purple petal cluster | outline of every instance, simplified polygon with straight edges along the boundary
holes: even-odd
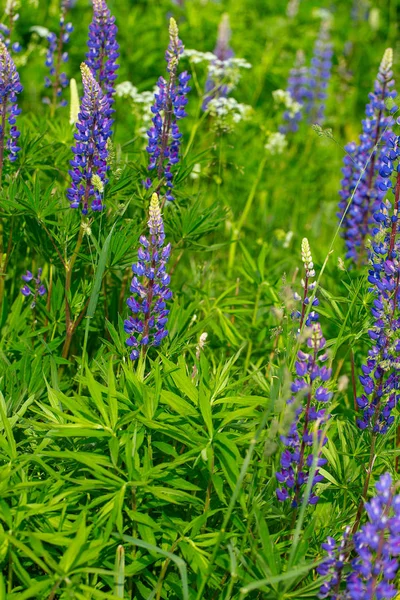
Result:
[[[400,154],[399,143],[400,137],[391,137],[388,143],[388,152],[382,161],[380,172],[382,179],[378,182],[383,191],[391,190],[393,184],[390,178],[393,172],[397,172],[393,204],[388,200],[381,202],[379,209],[374,215],[376,225],[372,231],[373,237],[369,254],[370,266],[368,280],[375,297],[371,311],[374,321],[368,333],[373,345],[369,351],[367,361],[362,367],[363,372],[360,378],[364,393],[357,400],[358,405],[363,411],[363,416],[356,421],[361,429],[370,429],[374,434],[385,433],[394,421],[393,410],[399,399],[400,338],[399,291],[400,274],[398,228],[398,214],[400,194],[400,173],[397,167]]]
[[[280,486],[276,492],[279,501],[291,500],[291,507],[296,508],[301,503],[304,489],[308,481],[314,457],[313,450],[313,426],[314,422],[323,423],[329,417],[324,406],[331,399],[332,395],[325,386],[331,375],[331,370],[322,364],[328,359],[324,349],[326,343],[319,323],[313,323],[311,334],[307,341],[307,352],[299,351],[295,365],[297,376],[291,387],[293,394],[287,404],[296,406],[296,397],[299,393],[306,398],[306,405],[295,408],[295,417],[287,435],[280,438],[286,447],[281,456],[280,464],[282,469],[275,474]],[[313,478],[312,488],[324,478],[317,469]],[[322,430],[318,429],[317,438],[319,443],[326,444],[327,438],[322,439],[323,434]],[[309,499],[309,504],[317,504],[319,497],[312,492]],[[322,467],[327,461],[318,454],[317,467]]]
[[[41,282],[42,269],[39,267],[38,272],[36,277],[29,271],[26,272],[26,274],[22,275],[22,280],[26,283],[21,289],[21,294],[26,297],[33,296],[33,299],[31,303],[31,309],[35,308],[38,296],[40,297],[46,294],[46,288]]]
[[[17,70],[13,61],[5,45],[0,41],[0,112],[2,116],[0,123],[0,172],[1,174],[4,160],[5,148],[8,152],[8,158],[12,163],[17,159],[17,155],[20,150],[18,144],[18,140],[20,133],[16,125],[16,118],[21,112],[17,103],[17,95],[23,90]],[[9,126],[9,136],[5,144],[7,121]]]
[[[169,259],[171,248],[170,244],[165,245],[164,227],[159,200],[157,194],[153,193],[150,205],[148,225],[150,234],[147,238],[144,234],[140,239],[140,247],[138,251],[138,262],[132,265],[133,277],[130,289],[133,295],[127,299],[127,304],[132,314],[124,323],[125,332],[130,335],[125,342],[131,349],[130,359],[135,360],[140,356],[140,347],[144,350],[150,346],[159,346],[164,338],[168,335],[167,324],[169,311],[166,307],[166,302],[172,297],[172,293],[168,286],[170,282],[170,277],[166,272],[166,265]]]
[[[318,597],[322,599],[329,596],[331,600],[339,600],[339,597],[335,594],[335,590],[340,586],[342,571],[345,564],[348,553],[347,546],[351,529],[348,525],[346,528],[342,538],[340,544],[336,544],[335,538],[328,536],[326,542],[321,545],[322,549],[327,553],[327,557],[316,569],[318,574],[326,578],[320,588],[320,591]]]
[[[13,34],[15,22],[19,19],[19,14],[15,11],[17,11],[17,3],[15,0],[7,1],[5,12],[5,14],[8,18],[9,25],[8,26],[3,23],[0,24],[0,40],[4,43],[8,50],[16,53],[20,52],[22,48],[19,42],[12,43],[11,39]]]
[[[92,70],[104,93],[107,97],[111,106],[114,101],[113,97],[115,93],[115,82],[117,78],[117,71],[120,66],[115,63],[119,56],[119,45],[116,38],[118,29],[115,23],[115,17],[111,15],[110,11],[105,0],[93,0],[93,18],[89,28],[88,46],[89,50],[86,56],[86,62]]]
[[[393,135],[391,130],[394,120],[391,114],[396,108],[387,109],[386,103],[396,97],[392,69],[393,53],[391,49],[387,49],[384,54],[374,86],[374,91],[369,94],[369,101],[366,107],[366,117],[362,122],[363,131],[360,137],[359,145],[352,143],[344,147],[347,153],[344,159],[342,186],[340,193],[339,211],[338,216],[342,223],[342,236],[345,240],[346,250],[346,257],[357,263],[361,262],[365,255],[365,245],[366,237],[370,234],[374,223],[373,214],[377,211],[386,192],[380,188],[381,177],[380,172],[382,159],[387,153],[387,142]]]
[[[396,597],[398,590],[394,582],[399,568],[400,544],[400,495],[396,495],[390,473],[384,473],[376,484],[376,494],[370,501],[365,503],[365,509],[369,521],[353,537],[355,557],[351,562],[351,572],[347,575],[345,592],[339,596],[338,590],[343,566],[343,543],[341,544],[342,560],[334,555],[335,542],[330,537],[323,547],[328,553],[328,559],[318,568],[318,572],[324,576],[330,575],[330,579],[322,585],[320,592],[320,598],[328,597],[332,600],[340,598],[348,600],[385,600]]]
[[[305,64],[305,59],[304,54],[300,49],[296,55],[296,59],[294,67],[291,70],[289,74],[287,89],[292,99],[303,106],[309,96],[308,83],[308,70]],[[284,123],[280,128],[281,133],[296,132],[299,127],[299,122],[304,118],[301,110],[293,115],[289,111],[285,111],[283,115]]]
[[[153,114],[152,127],[147,131],[148,139],[147,151],[150,156],[148,169],[156,171],[158,181],[157,190],[158,195],[164,185],[166,189],[165,194],[165,200],[173,202],[174,198],[172,193],[173,185],[173,176],[172,167],[179,162],[179,152],[182,135],[179,130],[178,121],[186,116],[185,107],[187,103],[187,93],[191,90],[187,84],[191,76],[185,71],[178,75],[177,70],[180,57],[183,51],[183,45],[178,36],[178,30],[175,20],[171,18],[169,27],[170,41],[166,54],[167,69],[169,76],[168,81],[161,76],[158,81],[158,90],[154,96],[155,101],[151,109]],[[152,181],[149,177],[144,183],[147,190],[152,186]]]
[[[69,171],[72,181],[71,187],[67,191],[67,195],[71,208],[82,208],[82,213],[87,215],[89,206],[94,211],[100,211],[104,209],[103,198],[104,187],[107,182],[107,159],[108,155],[107,142],[111,134],[112,119],[110,117],[112,111],[110,107],[108,98],[103,93],[90,68],[84,62],[81,67],[84,94],[81,104],[76,125],[77,131],[74,135],[76,143],[72,148],[74,158],[69,162],[72,167]]]
[[[311,66],[308,73],[308,93],[304,101],[305,112],[307,116],[308,122],[322,125],[324,121],[325,111],[325,101],[327,97],[327,89],[331,73],[333,50],[332,45],[329,40],[329,31],[327,23],[323,23],[320,32],[319,36],[314,46],[313,56],[311,62]]]
[[[213,54],[217,57],[211,66],[216,67],[218,71],[222,73],[219,78],[222,82],[219,82],[209,75],[206,80],[205,89],[206,95],[205,95],[202,107],[203,111],[206,111],[209,103],[213,98],[227,97],[229,91],[229,87],[223,83],[224,76],[223,75],[225,65],[229,65],[229,59],[234,56],[233,50],[230,46],[231,32],[229,18],[228,14],[224,14],[219,25],[217,41]]]
[[[67,62],[69,57],[68,52],[64,50],[64,45],[68,43],[73,29],[72,23],[66,23],[66,14],[70,7],[70,3],[66,1],[61,3],[60,28],[58,36],[52,32],[48,35],[47,39],[49,46],[46,56],[45,64],[49,71],[49,76],[45,76],[45,87],[53,89],[53,98],[52,100],[54,107],[57,99],[61,97],[63,89],[67,87],[69,81],[65,72],[61,72],[61,64]],[[59,105],[66,106],[66,101],[62,100]],[[45,97],[44,101],[49,104],[51,100]]]

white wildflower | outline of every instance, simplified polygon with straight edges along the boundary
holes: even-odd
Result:
[[[183,57],[187,57],[191,63],[196,64],[203,62],[210,62],[218,60],[216,55],[211,52],[201,52],[197,50],[193,49],[185,49],[182,55]]]
[[[277,89],[272,92],[273,98],[275,103],[279,105],[281,104],[285,107],[288,112],[290,117],[292,118],[301,111],[303,105],[293,99],[289,91],[281,90],[283,89]]]
[[[201,165],[200,163],[196,163],[193,167],[190,177],[195,180],[199,179],[199,178],[201,171]]]
[[[51,32],[50,31],[49,29],[43,26],[38,25],[36,26],[32,26],[30,29],[30,31],[39,35],[39,37],[41,37],[47,39],[47,38]]]
[[[286,148],[288,144],[287,140],[285,135],[279,132],[275,132],[270,134],[265,145],[265,148],[268,154],[275,155],[282,154]]]
[[[232,125],[239,123],[239,122],[248,118],[252,109],[249,105],[242,104],[237,102],[236,99],[229,97],[212,98],[207,105],[207,109],[210,115],[216,119],[216,126],[224,130],[228,131],[232,129]]]

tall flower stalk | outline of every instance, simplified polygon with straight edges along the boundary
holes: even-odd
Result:
[[[308,95],[308,69],[305,65],[305,57],[303,51],[299,50],[296,55],[295,63],[289,74],[288,81],[287,90],[297,110],[286,110],[283,115],[284,124],[280,128],[281,133],[296,132],[299,127],[299,123],[303,117],[302,109]]]
[[[13,61],[4,43],[0,41],[0,185],[1,185],[4,162],[7,153],[9,161],[14,162],[20,149],[18,145],[18,140],[20,133],[16,125],[16,119],[21,111],[18,107],[17,100],[17,95],[23,90],[17,70]]]
[[[326,21],[322,23],[319,35],[314,47],[313,55],[308,73],[308,92],[305,98],[305,112],[309,123],[323,124],[325,117],[325,103],[327,96],[327,89],[331,73],[333,49],[329,37],[329,23]]]
[[[76,143],[72,148],[74,157],[70,162],[71,168],[69,172],[72,181],[71,186],[67,191],[67,195],[71,208],[81,208],[82,214],[87,215],[89,208],[89,203],[92,211],[100,211],[104,209],[104,187],[108,181],[107,176],[108,167],[107,162],[107,142],[111,135],[111,111],[108,98],[103,93],[91,70],[86,64],[82,62],[81,69],[84,92],[76,125],[77,131],[74,135]]]
[[[368,280],[375,297],[371,311],[374,320],[372,328],[368,331],[372,344],[366,361],[362,367],[363,374],[360,378],[364,393],[357,398],[357,403],[363,413],[356,423],[363,430],[369,430],[371,434],[370,454],[364,486],[353,529],[354,533],[358,529],[364,501],[366,497],[373,466],[377,436],[385,434],[394,421],[393,410],[399,401],[400,365],[398,332],[400,328],[399,299],[400,268],[399,255],[400,246],[398,236],[398,216],[400,196],[400,170],[398,170],[400,152],[398,136],[392,136],[387,143],[387,154],[383,157],[380,172],[381,179],[379,183],[380,189],[385,192],[392,189],[394,196],[392,204],[388,199],[381,202],[379,209],[374,215],[376,225],[372,231],[373,237],[369,254],[370,266]],[[394,185],[391,176],[395,171],[396,177]]]
[[[170,277],[166,271],[166,266],[170,256],[171,244],[165,245],[165,237],[163,220],[158,195],[154,192],[150,203],[148,225],[150,236],[140,236],[140,247],[138,251],[138,261],[132,265],[133,277],[130,288],[132,296],[128,298],[127,304],[132,314],[124,323],[125,332],[130,335],[125,342],[131,349],[130,358],[135,361],[140,355],[141,349],[144,355],[149,346],[159,346],[168,333],[166,328],[169,312],[166,303],[172,297],[172,293],[168,286],[170,282]]]
[[[213,52],[216,58],[211,62],[205,88],[206,93],[202,107],[204,111],[207,110],[209,102],[213,99],[227,96],[230,90],[229,86],[224,80],[224,72],[225,68],[229,68],[229,59],[233,58],[234,54],[233,50],[230,46],[231,32],[229,18],[229,14],[224,14],[218,28],[218,34],[216,46]]]
[[[8,18],[8,25],[1,23],[0,26],[0,39],[6,46],[10,52],[12,51],[16,53],[21,52],[21,46],[19,42],[12,42],[13,35],[15,23],[19,18],[19,13],[17,12],[20,5],[19,0],[7,0],[5,8],[5,14]]]
[[[391,113],[395,108],[387,108],[386,103],[396,96],[392,71],[393,51],[389,48],[385,52],[379,68],[373,91],[369,95],[369,102],[366,106],[366,117],[362,122],[363,131],[360,137],[359,145],[352,143],[346,146],[347,153],[344,159],[342,186],[340,193],[339,211],[338,216],[341,222],[342,232],[346,247],[346,257],[355,263],[360,264],[366,257],[366,237],[370,235],[374,223],[373,214],[378,210],[385,193],[380,187],[381,176],[379,172],[381,167],[381,162],[387,151],[387,142],[393,134],[391,129],[394,123]]]
[[[309,243],[305,238],[302,243],[302,258],[305,268],[305,277],[303,281],[304,293],[303,298],[296,295],[295,298],[302,301],[302,312],[294,313],[294,317],[300,317],[301,329],[304,323],[308,328],[306,340],[307,351],[298,351],[295,367],[297,377],[292,384],[291,389],[293,396],[288,400],[288,405],[294,407],[294,418],[287,435],[280,438],[286,447],[281,456],[281,470],[276,473],[276,477],[280,486],[276,492],[278,500],[283,501],[290,500],[292,508],[297,508],[302,501],[304,488],[307,484],[314,458],[313,451],[313,435],[312,428],[314,423],[318,423],[318,431],[317,436],[319,445],[324,445],[327,441],[319,425],[325,422],[328,416],[324,405],[331,399],[332,395],[325,386],[331,376],[331,370],[322,364],[328,359],[324,349],[326,344],[316,312],[312,310],[305,321],[305,309],[310,303],[309,295],[311,280],[315,275]],[[318,454],[317,461],[317,467],[312,484],[312,488],[324,479],[317,469],[327,462]],[[318,496],[312,492],[309,500],[309,504],[317,504]],[[299,394],[305,399],[305,405],[297,406]]]
[[[111,15],[110,11],[105,0],[93,0],[93,18],[89,28],[88,46],[89,50],[86,56],[86,61],[98,82],[104,94],[108,99],[111,107],[114,101],[113,97],[115,93],[115,83],[119,66],[116,61],[119,56],[119,45],[116,38],[118,29],[115,23],[115,17]]]
[[[73,30],[72,23],[66,23],[66,16],[71,6],[71,0],[62,0],[59,26],[60,26],[58,36],[52,32],[48,35],[47,39],[49,46],[46,57],[46,66],[49,70],[49,76],[45,76],[45,87],[52,89],[52,95],[51,99],[45,99],[46,103],[50,104],[51,115],[54,116],[58,101],[62,94],[63,89],[67,87],[69,82],[66,73],[61,71],[62,65],[68,61],[68,53],[63,47],[69,42],[70,34]],[[58,105],[65,106],[67,101],[61,100]]]
[[[179,152],[182,135],[178,126],[178,121],[186,116],[185,107],[187,103],[187,93],[191,90],[187,84],[191,76],[186,71],[178,74],[179,59],[184,49],[175,20],[171,17],[169,28],[170,42],[165,57],[167,64],[168,80],[161,76],[158,81],[158,90],[154,96],[154,104],[151,109],[153,114],[152,121],[153,125],[148,131],[148,144],[146,149],[150,157],[148,169],[155,172],[157,177],[156,192],[161,199],[161,207],[167,201],[173,201],[173,174],[172,169],[179,161]],[[147,189],[153,186],[153,179],[149,178],[144,182]]]

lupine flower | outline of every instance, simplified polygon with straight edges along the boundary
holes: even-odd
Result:
[[[308,70],[305,64],[305,59],[303,51],[299,50],[296,55],[295,66],[291,69],[288,80],[287,92],[292,102],[285,101],[286,110],[283,115],[284,123],[279,130],[283,133],[290,131],[294,132],[298,130],[300,122],[303,116],[302,109],[305,102],[309,95],[308,82],[309,84]]]
[[[182,135],[179,130],[177,121],[186,116],[185,107],[187,103],[187,93],[191,90],[187,84],[191,76],[185,71],[178,75],[177,70],[180,57],[183,52],[183,45],[178,36],[178,28],[175,21],[172,17],[169,25],[170,42],[166,54],[167,69],[169,76],[168,81],[161,76],[158,81],[158,92],[154,94],[154,104],[152,108],[153,117],[152,121],[153,125],[148,131],[148,145],[146,149],[150,156],[149,170],[155,170],[158,179],[157,190],[158,195],[165,184],[166,189],[165,200],[173,202],[174,198],[172,193],[173,185],[173,178],[172,167],[179,162],[179,151]],[[152,185],[152,181],[149,177],[143,184],[148,190]]]
[[[70,0],[62,0],[61,5],[60,24],[60,29],[58,35],[52,32],[48,34],[47,39],[49,46],[46,56],[46,60],[45,64],[49,71],[49,76],[45,76],[45,87],[52,88],[53,92],[52,99],[44,98],[45,103],[52,104],[53,111],[56,107],[57,98],[61,98],[62,90],[68,86],[69,81],[65,72],[61,72],[61,64],[68,62],[68,52],[64,50],[64,45],[68,43],[70,39],[70,34],[73,30],[72,23],[66,23],[66,15],[70,7]],[[61,100],[58,106],[65,106],[67,101]]]
[[[328,538],[327,543],[322,545],[328,554],[328,559],[317,568],[318,572],[324,576],[329,575],[329,579],[323,584],[320,590],[320,598],[355,600],[385,600],[396,597],[398,589],[394,582],[399,567],[400,545],[400,495],[396,495],[390,474],[385,472],[376,484],[376,495],[370,501],[365,503],[365,510],[369,520],[353,537],[355,556],[351,563],[351,572],[347,575],[345,591],[339,595],[340,582],[342,574],[344,555],[344,548],[347,543],[346,538],[340,545],[339,557],[334,551],[336,544],[332,538]]]
[[[341,576],[347,555],[347,550],[348,538],[352,527],[347,526],[344,533],[341,541],[339,545],[337,545],[335,539],[328,535],[326,542],[322,543],[321,548],[327,552],[327,558],[316,569],[318,574],[327,578],[320,587],[319,598],[325,598],[330,594],[331,600],[338,600],[338,597],[334,593],[335,588],[340,587]]]
[[[393,89],[394,83],[392,69],[393,54],[392,49],[387,49],[384,54],[374,86],[374,90],[369,96],[369,102],[366,107],[366,117],[362,122],[363,132],[360,137],[360,142],[358,146],[353,143],[347,145],[345,149],[347,153],[344,160],[342,185],[338,216],[340,220],[346,213],[342,222],[342,235],[345,239],[346,249],[346,257],[355,262],[360,262],[364,256],[366,238],[371,232],[374,222],[373,215],[379,208],[380,203],[386,193],[380,189],[380,182],[382,178],[379,173],[382,159],[387,152],[387,142],[393,134],[391,130],[394,120],[390,113],[396,108],[386,109],[386,102],[395,97],[396,93]],[[350,202],[350,206],[345,214],[345,212]]]
[[[222,70],[226,61],[234,56],[234,53],[230,45],[231,32],[229,18],[229,14],[224,14],[219,25],[218,32],[217,43],[214,52],[216,59],[210,64],[214,67],[218,65]],[[203,102],[203,110],[207,110],[208,104],[211,100],[217,97],[226,97],[230,91],[228,85],[223,82],[223,73],[219,81],[214,77],[209,72],[205,87],[206,95]]]
[[[333,49],[329,39],[329,33],[328,22],[326,19],[322,24],[319,36],[315,44],[310,68],[308,72],[308,92],[304,104],[307,117],[309,123],[315,123],[322,125],[324,121],[325,109],[325,101],[327,97],[327,89],[331,73]]]
[[[72,185],[67,191],[67,195],[71,208],[77,208],[82,207],[82,213],[87,215],[89,203],[92,211],[100,211],[104,208],[102,191],[108,180],[107,175],[107,141],[111,134],[111,127],[112,121],[110,117],[111,111],[108,99],[103,93],[91,70],[86,64],[82,63],[81,68],[84,93],[76,125],[77,133],[73,134],[77,144],[71,148],[75,158],[69,162],[72,167],[69,171],[72,181]]]
[[[17,159],[17,155],[20,149],[18,145],[18,140],[20,133],[16,126],[16,118],[21,112],[17,104],[17,95],[24,89],[20,83],[20,79],[14,63],[5,45],[0,41],[0,111],[3,116],[0,125],[0,181],[3,167],[5,148],[8,152],[8,158],[12,163]],[[9,125],[9,136],[5,146],[6,132],[6,121]]]
[[[398,174],[394,192],[394,200],[393,207],[389,200],[382,201],[378,210],[374,215],[376,225],[372,232],[373,236],[369,258],[370,266],[368,279],[375,297],[371,311],[374,319],[373,327],[368,332],[373,345],[368,354],[368,359],[362,367],[363,374],[359,377],[365,393],[356,399],[364,415],[356,421],[361,429],[371,429],[374,434],[386,432],[394,420],[392,410],[398,404],[399,374],[400,360],[399,356],[400,344],[398,332],[400,328],[399,303],[399,295],[400,267],[398,255],[400,248],[398,238],[398,215],[400,191],[400,173],[397,169],[400,154],[399,138],[392,136],[388,142],[388,153],[382,160],[379,185],[382,191],[388,191],[392,186],[391,176],[395,168]]]
[[[310,292],[314,290],[316,286],[315,275],[315,271],[309,243],[307,238],[303,238],[301,248],[301,256],[304,267],[305,274],[301,281],[301,285],[303,289],[303,298],[296,292],[294,295],[294,299],[302,304],[301,311],[295,311],[291,314],[293,318],[299,319],[299,331],[302,329],[304,321],[307,327],[311,327],[314,322],[318,321],[319,317],[318,313],[313,309],[319,305],[319,301],[317,297],[315,297],[311,300]],[[311,301],[312,307],[306,318],[307,309]]]
[[[87,63],[92,70],[104,93],[107,97],[111,106],[114,101],[113,97],[115,93],[115,83],[119,66],[115,63],[119,55],[119,45],[116,39],[118,29],[115,23],[115,17],[112,16],[105,0],[93,0],[93,18],[89,27],[88,52],[86,55]]]
[[[165,245],[164,227],[158,195],[153,193],[150,204],[148,225],[150,236],[140,236],[140,247],[138,251],[138,262],[132,265],[133,277],[130,289],[133,295],[127,300],[127,304],[133,315],[123,322],[125,331],[129,336],[126,341],[131,350],[130,359],[135,360],[140,356],[140,347],[144,350],[150,346],[159,346],[168,333],[166,328],[169,311],[166,307],[166,303],[172,296],[172,292],[168,287],[170,278],[166,271],[166,265],[169,259],[171,248],[170,244]]]
[[[31,303],[31,309],[35,308],[37,300],[37,298],[42,296],[46,294],[46,288],[41,282],[42,269],[39,267],[38,272],[36,277],[29,271],[26,272],[26,274],[22,275],[22,280],[26,283],[21,289],[21,294],[26,297],[33,296],[33,299]]]
[[[22,48],[19,42],[12,42],[12,36],[15,22],[19,19],[19,15],[17,11],[19,7],[19,0],[7,0],[5,10],[5,14],[8,18],[9,24],[8,26],[3,23],[0,24],[0,40],[4,43],[8,50],[16,53],[20,52]]]
[[[307,405],[295,408],[295,417],[287,435],[280,438],[286,447],[281,456],[281,471],[276,472],[276,477],[281,487],[276,490],[278,501],[291,500],[291,506],[295,508],[301,503],[303,492],[308,480],[310,470],[314,461],[312,424],[316,422],[323,423],[329,418],[324,405],[331,399],[332,395],[325,386],[331,375],[331,370],[322,364],[328,359],[327,355],[324,349],[326,342],[323,336],[317,313],[311,311],[305,321],[305,311],[310,302],[309,292],[315,285],[311,280],[315,275],[310,248],[308,242],[305,238],[302,243],[302,258],[305,268],[305,278],[303,282],[304,291],[303,300],[299,296],[295,299],[302,300],[302,312],[298,312],[293,315],[300,319],[301,327],[304,321],[310,332],[307,336],[307,352],[299,350],[295,367],[297,377],[292,384],[291,389],[293,395],[288,402],[288,406],[294,406],[296,402],[296,395],[300,393],[304,395]],[[319,482],[324,480],[318,469],[326,463],[326,459],[321,458],[320,453],[317,457],[317,470],[314,475],[312,489]],[[327,440],[323,435],[322,430],[318,429],[317,437],[318,443],[326,444]],[[316,504],[319,498],[312,492],[309,499],[309,504]]]

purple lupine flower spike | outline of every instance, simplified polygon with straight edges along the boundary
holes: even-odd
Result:
[[[156,171],[158,181],[156,190],[159,195],[165,185],[165,196],[161,203],[162,207],[165,201],[173,201],[174,197],[172,193],[173,185],[173,176],[172,167],[179,162],[179,152],[182,135],[179,130],[177,121],[186,116],[185,107],[187,103],[187,93],[191,90],[187,84],[191,76],[186,71],[177,75],[179,60],[184,48],[182,42],[178,37],[179,33],[175,20],[171,17],[169,26],[170,42],[165,55],[169,77],[168,81],[161,76],[158,81],[158,92],[154,94],[155,102],[151,109],[153,114],[152,122],[153,126],[147,131],[148,143],[146,149],[150,156],[148,169]],[[149,177],[144,183],[147,190],[154,184]]]
[[[308,95],[308,70],[305,64],[305,57],[303,51],[299,50],[296,55],[296,59],[294,67],[291,69],[288,80],[287,93],[288,91],[294,102],[302,106],[303,106]],[[280,128],[281,133],[296,132],[299,127],[299,122],[302,120],[303,116],[302,110],[299,110],[293,114],[286,110],[283,115],[284,123]]]
[[[309,72],[308,85],[308,92],[306,95],[304,104],[308,122],[323,125],[325,112],[325,101],[327,97],[327,89],[331,73],[333,49],[329,39],[329,30],[328,23],[324,22],[321,27],[319,36],[315,44]]]
[[[352,540],[348,539],[348,529],[339,547],[339,551],[335,552],[336,544],[334,538],[328,538],[327,542],[321,546],[327,551],[328,557],[317,569],[320,575],[328,578],[321,587],[319,597],[334,600],[341,598],[348,600],[385,600],[396,597],[398,589],[394,582],[399,569],[400,543],[400,495],[396,493],[390,473],[384,473],[376,484],[376,494],[370,501],[365,503],[365,509],[369,521],[354,535]],[[354,547],[355,557],[351,562],[351,571],[346,578],[344,591],[340,594],[340,583],[343,575],[344,559],[349,556],[349,549],[343,550],[350,541]]]
[[[115,87],[115,83],[119,66],[115,63],[119,55],[119,45],[116,38],[118,29],[115,23],[115,17],[112,16],[105,0],[93,0],[93,18],[89,28],[88,46],[89,50],[86,56],[86,62],[92,70],[104,93],[107,97],[111,107],[114,101]]]
[[[12,38],[14,29],[15,22],[19,19],[19,13],[17,12],[19,7],[19,0],[7,0],[5,10],[5,14],[8,18],[8,26],[3,23],[0,24],[0,41],[2,41],[10,52],[12,51],[16,53],[20,52],[22,48],[19,42],[12,42]]]
[[[306,399],[306,406],[301,406],[296,409],[294,419],[287,435],[280,438],[286,447],[281,456],[281,471],[276,472],[276,477],[280,486],[276,492],[279,501],[290,500],[292,507],[296,508],[301,503],[304,487],[306,486],[313,461],[313,438],[311,427],[313,422],[324,423],[329,417],[324,406],[333,396],[325,386],[331,375],[331,370],[322,364],[327,360],[327,355],[324,349],[326,342],[323,336],[317,313],[311,310],[304,323],[312,330],[307,339],[307,352],[300,350],[295,364],[296,378],[292,384],[291,388],[293,395],[288,402],[289,406],[294,405],[296,401],[296,394],[303,393]],[[303,309],[309,305],[310,300],[308,294],[310,288],[306,285],[315,275],[308,241],[304,239],[302,245],[302,258],[305,266],[304,295],[302,301]],[[314,476],[313,487],[323,479],[318,469],[327,462],[318,454],[317,461],[317,469]],[[312,493],[309,499],[309,504],[316,504],[319,497]],[[322,440],[323,430],[319,429],[317,434],[318,442]],[[305,314],[299,312],[295,317],[305,320]],[[323,445],[328,440],[324,436]]]
[[[26,274],[22,275],[22,280],[26,283],[20,290],[22,295],[26,297],[32,296],[33,298],[30,306],[32,309],[36,307],[37,299],[42,296],[46,294],[46,290],[45,286],[41,282],[42,269],[39,267],[38,272],[36,277],[29,271],[26,272]]]
[[[374,90],[369,96],[369,102],[366,107],[366,117],[362,122],[363,132],[360,137],[360,142],[358,146],[353,143],[347,145],[345,149],[348,153],[345,157],[344,161],[342,185],[338,216],[341,220],[345,212],[342,223],[342,235],[345,240],[346,248],[346,257],[357,263],[362,262],[366,251],[365,245],[366,239],[371,232],[374,223],[373,214],[378,210],[385,193],[379,185],[382,178],[379,173],[382,159],[388,151],[387,142],[393,135],[391,128],[395,122],[391,114],[397,107],[386,108],[387,101],[396,97],[392,70],[393,52],[390,48],[385,51],[374,86]],[[350,206],[345,214],[347,207],[351,200]]]
[[[20,133],[16,126],[16,118],[22,111],[18,108],[17,99],[17,95],[23,90],[17,70],[13,61],[4,43],[0,41],[0,140],[0,182],[1,178],[5,153],[7,151],[9,160],[13,162],[17,159],[17,155],[20,149],[18,145],[18,140]],[[7,122],[9,126],[8,131],[9,135],[6,143],[6,136]]]
[[[127,304],[133,315],[123,322],[125,331],[129,336],[126,341],[127,345],[132,348],[130,358],[135,361],[140,355],[140,347],[144,351],[150,346],[159,346],[168,333],[166,328],[169,311],[166,307],[166,303],[172,296],[172,292],[168,287],[170,278],[166,271],[166,265],[169,259],[171,248],[170,244],[165,245],[164,227],[158,195],[153,193],[150,205],[148,225],[150,236],[140,236],[140,247],[138,251],[138,262],[132,265],[133,277],[130,289],[133,295],[127,300]]]
[[[45,65],[49,70],[49,76],[45,76],[45,87],[52,88],[52,99],[44,98],[44,102],[51,105],[53,114],[57,106],[57,99],[61,98],[63,89],[67,87],[69,82],[66,73],[61,71],[62,64],[68,61],[68,53],[63,47],[69,42],[71,33],[73,29],[72,23],[66,23],[66,16],[68,11],[71,7],[71,0],[63,0],[61,3],[60,24],[59,22],[60,27],[58,35],[52,32],[48,35],[47,40],[50,44],[47,52]],[[66,106],[66,100],[60,100],[59,106]]]
[[[217,57],[210,65],[210,70],[217,70],[220,74],[218,78],[222,81],[217,81],[215,77],[208,75],[205,86],[205,95],[202,107],[203,111],[206,111],[211,100],[216,98],[227,97],[229,92],[229,87],[223,83],[224,76],[223,75],[224,70],[228,65],[230,60],[234,55],[233,49],[230,47],[231,31],[229,18],[229,14],[224,14],[218,28],[218,34],[216,46],[213,53]]]
[[[75,158],[69,162],[72,167],[69,171],[72,181],[71,187],[67,191],[67,195],[71,208],[82,208],[82,213],[87,215],[89,206],[94,211],[100,211],[104,209],[103,198],[104,187],[108,181],[107,176],[108,167],[107,162],[108,153],[107,148],[107,142],[111,134],[111,128],[112,120],[110,116],[112,112],[107,96],[103,93],[91,70],[86,64],[82,63],[81,68],[84,93],[76,125],[77,131],[74,135],[77,144],[71,148]]]
[[[393,187],[394,197],[393,205],[389,200],[383,200],[374,216],[376,225],[372,232],[373,238],[369,254],[370,266],[368,280],[375,297],[371,311],[374,321],[368,333],[373,345],[368,353],[368,357],[362,368],[363,373],[359,378],[365,392],[357,398],[358,405],[363,411],[363,416],[356,421],[360,429],[369,429],[375,434],[385,434],[394,421],[393,411],[399,400],[400,375],[399,377],[400,359],[399,355],[400,345],[399,333],[400,327],[399,302],[400,298],[400,264],[399,259],[400,243],[398,239],[398,215],[400,196],[399,146],[400,138],[393,135],[388,142],[387,155],[382,159],[379,184],[381,190],[386,192]],[[397,174],[394,189],[391,177],[394,170]]]

